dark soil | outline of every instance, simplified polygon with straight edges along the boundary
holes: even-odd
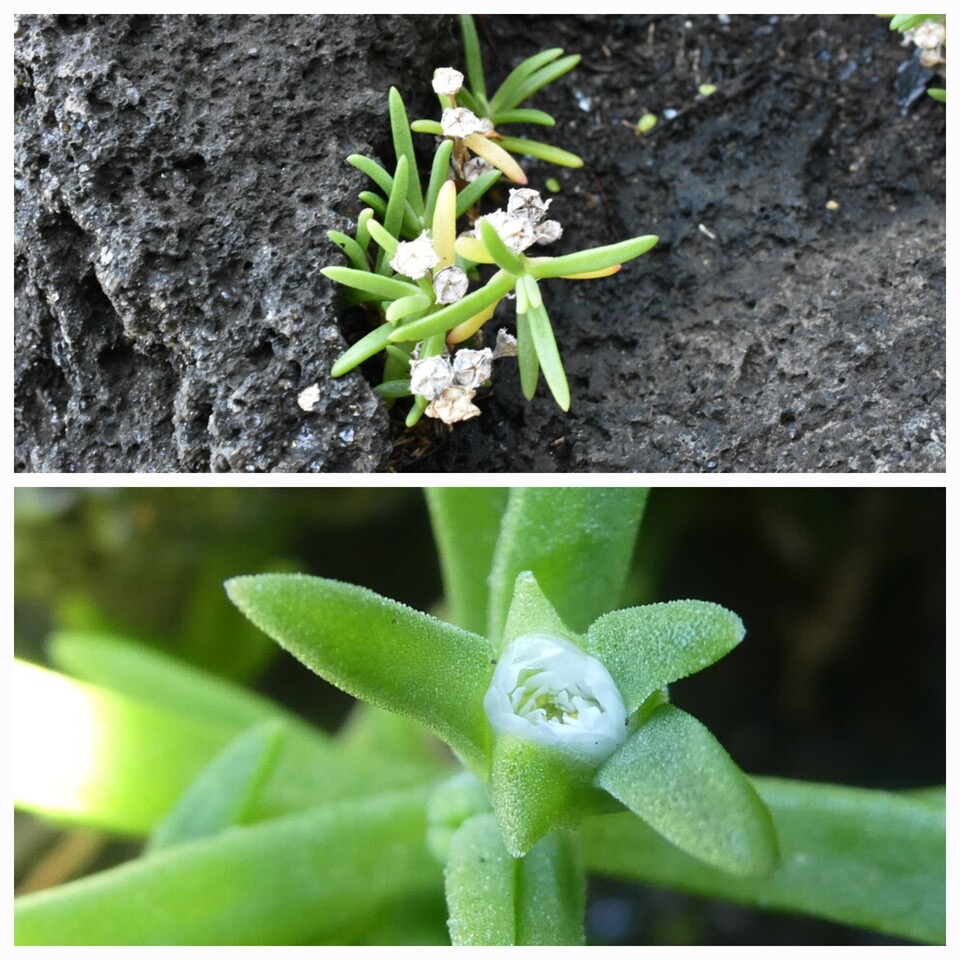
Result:
[[[532,186],[554,175],[562,186],[551,211],[566,227],[559,253],[651,232],[662,237],[654,251],[601,282],[545,284],[545,295],[571,382],[573,409],[564,415],[542,388],[531,404],[522,399],[515,369],[499,370],[478,418],[450,430],[432,421],[404,432],[358,374],[332,381],[328,365],[358,330],[318,268],[339,259],[325,230],[349,228],[363,182],[342,160],[350,151],[390,158],[385,90],[396,83],[414,116],[435,113],[427,79],[433,66],[462,62],[453,18],[21,17],[18,36],[16,470],[349,471],[942,471],[945,467],[945,111],[926,96],[905,108],[896,88],[899,68],[911,58],[882,20],[870,16],[690,17],[483,17],[479,27],[491,84],[525,56],[552,45],[583,54],[582,65],[533,99],[559,121],[543,138],[581,153],[587,165],[577,172],[529,163]],[[316,381],[322,396],[316,412],[306,413],[295,402],[300,390]],[[647,110],[661,116],[653,133],[638,138],[631,126]],[[718,86],[713,97],[697,97],[701,82]],[[489,327],[513,325],[508,308]]]

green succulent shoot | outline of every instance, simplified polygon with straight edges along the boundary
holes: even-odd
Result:
[[[565,55],[561,48],[549,49],[525,60],[510,73],[493,95],[488,98],[486,81],[475,24],[472,15],[459,15],[469,87],[463,85],[464,75],[451,67],[436,70],[433,85],[443,108],[442,121],[418,120],[412,125],[413,131],[451,138],[454,145],[454,168],[465,181],[483,171],[495,167],[516,183],[527,184],[527,176],[511,154],[526,155],[565,167],[580,168],[583,160],[575,154],[543,142],[505,135],[501,131],[503,126],[515,123],[530,123],[550,127],[555,125],[554,117],[544,111],[520,106],[537,91],[572,70],[580,61],[580,55]]]
[[[622,609],[594,616],[599,604],[619,590],[620,580],[603,581],[603,574],[630,545],[645,502],[643,490],[606,491],[603,499],[572,490],[514,492],[492,560],[487,635],[449,624],[357,586],[298,574],[240,577],[227,582],[228,596],[249,619],[315,672],[354,696],[426,725],[451,748],[467,770],[440,785],[428,808],[431,850],[446,863],[452,930],[456,939],[459,894],[468,886],[472,897],[483,896],[478,870],[494,885],[501,873],[513,883],[511,860],[520,860],[519,870],[564,872],[573,861],[572,836],[583,817],[629,810],[679,850],[735,877],[764,876],[778,866],[778,841],[770,813],[744,773],[699,720],[670,703],[667,684],[712,665],[743,641],[744,627],[737,615],[714,603],[683,600]],[[528,526],[561,522],[577,533],[558,552],[539,555]],[[597,554],[596,578],[568,565],[570,551],[587,559]],[[618,519],[598,537],[595,524],[573,527],[573,520],[604,522]],[[440,516],[450,497],[437,490],[434,505]],[[529,563],[537,570],[513,572],[517,563]],[[576,577],[590,582],[582,598]]]
[[[411,427],[424,415],[453,424],[480,414],[473,401],[478,390],[490,380],[496,359],[517,357],[524,396],[533,399],[541,372],[554,398],[565,412],[571,405],[570,389],[538,282],[551,277],[586,279],[608,276],[655,245],[658,237],[646,236],[561,257],[532,257],[524,252],[533,244],[551,244],[563,234],[559,222],[545,217],[548,204],[535,189],[511,189],[507,208],[481,217],[478,206],[503,173],[518,183],[527,179],[504,145],[545,159],[579,166],[580,158],[530,141],[507,141],[493,129],[496,122],[554,122],[544,113],[517,107],[530,95],[577,64],[579,57],[562,57],[562,50],[548,50],[520,64],[488,100],[472,17],[461,19],[472,91],[462,91],[463,75],[449,67],[435,71],[433,88],[447,106],[442,123],[428,130],[446,136],[436,149],[426,187],[421,184],[411,132],[423,126],[409,123],[404,100],[395,88],[389,92],[389,117],[395,161],[393,172],[370,158],[352,154],[347,161],[369,177],[377,189],[360,192],[365,207],[358,217],[355,236],[332,230],[327,235],[344,253],[349,264],[324,267],[322,274],[347,288],[349,304],[369,307],[376,315],[375,327],[336,359],[331,375],[341,377],[378,354],[385,354],[382,381],[375,389],[390,404],[401,398],[414,398],[405,421]],[[516,298],[516,335],[500,330],[492,347],[466,345],[494,315],[499,302],[510,295]],[[488,169],[469,169],[471,152],[481,159]],[[487,264],[500,268],[483,282],[480,269]],[[458,233],[458,222],[466,218],[472,228]],[[455,106],[461,94],[471,108]]]

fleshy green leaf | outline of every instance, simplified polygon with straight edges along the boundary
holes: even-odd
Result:
[[[555,831],[538,843],[519,863],[516,882],[517,890],[516,932],[518,944],[537,945],[577,946],[584,944],[585,876],[579,853],[571,837],[563,832]]]
[[[338,231],[330,230],[327,234],[328,238],[340,248],[348,258],[351,267],[355,269],[369,271],[369,266],[364,252],[356,241],[347,235]]]
[[[498,113],[495,121],[497,125],[512,123],[532,123],[551,127],[555,125],[555,119],[549,114],[541,110],[521,108]]]
[[[569,410],[571,399],[568,383],[551,324],[546,310],[541,300],[540,304],[532,304],[527,314],[531,339],[535,348],[540,367],[551,393],[559,406],[565,411]],[[536,289],[536,281],[529,275],[522,278]]]
[[[280,721],[271,721],[251,728],[229,743],[202,771],[181,796],[172,810],[157,826],[152,833],[147,848],[150,853],[181,843],[216,835],[229,827],[239,825],[249,820],[252,803],[277,759],[283,727]]]
[[[454,624],[478,634],[485,633],[489,592],[487,581],[499,532],[500,522],[507,503],[508,492],[506,488],[488,487],[480,488],[442,487],[425,490],[434,537],[439,552],[448,617]]]
[[[780,867],[764,878],[736,877],[687,856],[630,813],[590,818],[583,827],[585,861],[590,871],[636,882],[659,885],[767,909],[798,912],[928,943],[946,942],[945,839],[945,811],[924,800],[889,792],[766,778],[752,778],[752,783],[773,816],[781,851]]]
[[[385,317],[388,323],[393,324],[421,315],[431,306],[433,302],[430,297],[422,293],[392,301],[385,312]]]
[[[381,299],[392,300],[421,293],[420,288],[414,284],[392,277],[382,276],[365,271],[351,269],[346,267],[331,266],[323,268],[321,272],[330,279],[349,287],[368,292]]]
[[[359,920],[380,915],[385,905],[400,896],[436,888],[440,874],[425,848],[424,789],[320,806],[305,812],[231,830],[211,838],[186,843],[59,887],[15,900],[15,942],[20,945],[271,945],[316,942]]]
[[[577,765],[561,752],[524,741],[510,735],[497,735],[494,746],[490,782],[491,797],[498,824],[508,850],[515,856],[523,856],[554,828],[574,825],[583,817],[612,806],[609,797],[589,784],[589,771]]]
[[[524,81],[542,67],[558,59],[563,53],[563,48],[550,48],[526,59],[513,69],[496,91],[490,102],[491,109],[497,112],[506,110],[510,104],[516,105],[519,101],[513,102],[513,96]]]
[[[923,14],[901,14],[892,16],[889,29],[901,32],[905,32],[918,26],[928,20],[939,22],[945,21],[945,15]]]
[[[372,159],[359,154],[353,154],[347,157],[347,162],[368,176],[378,186],[385,196],[389,197],[393,189],[393,176],[378,163]]]
[[[561,166],[575,169],[583,167],[583,160],[577,155],[552,145],[537,141],[509,136],[503,136],[499,142],[504,149],[514,153],[530,156]]]
[[[273,702],[239,685],[199,669],[150,647],[110,635],[76,631],[63,631],[53,635],[48,642],[47,651],[52,663],[64,672],[118,694],[200,722],[207,721],[234,730],[280,717],[300,726],[302,721]]]
[[[462,36],[467,75],[471,89],[475,96],[485,101],[486,94],[485,79],[480,51],[479,42],[474,21],[472,15],[458,15]]]
[[[14,802],[18,807],[62,821],[79,823],[131,836],[144,834],[172,807],[180,791],[229,740],[236,728],[145,704],[18,660],[14,662]]]
[[[528,633],[546,633],[561,637],[582,648],[584,638],[572,632],[563,622],[540,588],[533,574],[528,571],[524,571],[517,575],[501,643],[493,648],[498,655],[515,639]]]
[[[393,330],[389,337],[390,341],[397,342],[421,340],[431,335],[444,334],[459,324],[469,319],[491,304],[500,299],[515,286],[515,277],[505,271],[498,271],[484,286],[474,291],[455,303],[445,307],[422,318],[410,321]]]
[[[725,655],[740,643],[745,633],[742,622],[737,615],[716,604],[701,601],[681,600],[619,610],[606,614],[593,623],[587,632],[587,651],[603,662],[616,682],[628,709],[632,712],[657,689],[705,668]]]
[[[510,110],[517,106],[543,87],[564,75],[580,63],[581,56],[576,54],[567,56],[542,66],[523,80],[516,88],[511,91],[509,96],[498,101],[498,110]]]
[[[457,199],[456,214],[457,218],[464,216],[469,209],[477,203],[494,184],[498,182],[502,175],[500,170],[491,170],[482,174],[475,180],[464,187],[459,193]]]
[[[509,250],[492,225],[485,220],[481,219],[477,223],[477,230],[479,237],[497,265],[515,276],[520,277],[525,273],[525,266],[519,256]]]
[[[423,199],[417,171],[417,164],[408,117],[401,95],[395,87],[391,87],[388,96],[389,111],[392,135],[395,153],[399,166],[401,159],[405,161],[408,177],[404,191],[404,196],[418,222],[423,220]]]
[[[616,488],[516,488],[511,491],[491,571],[490,588],[491,601],[488,634],[496,645],[502,636],[515,582],[521,572],[530,571],[562,620],[573,631],[582,633],[597,616],[617,607],[648,491],[638,487]]]
[[[446,895],[449,913],[448,924],[453,946],[512,945],[516,943],[514,904],[515,862],[505,847],[493,814],[478,814],[465,821],[451,838],[449,856],[445,872]]]
[[[448,178],[450,161],[453,145],[452,139],[445,139],[437,148],[431,168],[431,174],[424,203],[423,226],[432,223],[437,197],[442,186]]]
[[[658,241],[659,237],[648,235],[606,246],[594,248],[559,257],[539,259],[528,258],[528,269],[530,274],[536,278],[561,277],[571,274],[583,273],[595,271],[626,262],[648,252]]]
[[[266,575],[228,580],[227,593],[245,615],[313,671],[353,695],[426,724],[470,764],[484,766],[488,729],[481,702],[492,676],[491,648],[484,638],[452,626],[361,587],[313,577],[294,575]]]
[[[417,133],[428,134],[436,136],[443,136],[442,124],[438,121],[425,119],[426,120],[416,120],[411,123],[411,130]]]
[[[453,836],[445,875],[451,940],[454,946],[479,945],[581,945],[584,939],[583,924],[585,887],[582,867],[571,839],[556,832],[540,842],[522,859],[514,861],[504,846],[492,814],[479,814],[464,822]]]
[[[603,766],[594,780],[680,849],[735,876],[767,876],[776,867],[778,858],[776,832],[769,813],[749,781],[713,736],[698,720],[670,704],[661,704]]]
[[[384,349],[394,328],[391,324],[385,323],[371,331],[345,351],[336,361],[331,369],[331,377],[337,377],[341,376],[352,370],[360,364]]]
[[[529,319],[527,313],[518,313],[516,318],[517,326],[517,337],[518,363],[522,392],[526,399],[531,400],[535,394],[539,377],[539,363],[531,335]]]

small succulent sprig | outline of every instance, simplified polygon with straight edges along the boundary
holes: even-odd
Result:
[[[456,107],[456,96],[462,92],[463,75],[451,67],[435,70],[433,88],[448,106],[437,132],[446,135],[436,148],[425,190],[421,183],[411,133],[419,124],[410,124],[400,91],[390,88],[389,113],[395,159],[394,173],[369,158],[352,154],[347,161],[370,177],[379,191],[363,191],[359,198],[367,205],[359,215],[354,237],[332,230],[327,235],[346,255],[349,265],[328,266],[321,272],[349,289],[349,302],[378,308],[382,321],[339,357],[330,373],[339,378],[380,352],[386,354],[382,382],[376,389],[389,404],[402,397],[415,398],[405,423],[412,427],[424,414],[452,424],[479,414],[475,393],[489,380],[495,359],[517,356],[524,396],[533,398],[541,370],[552,395],[565,412],[571,401],[567,379],[538,282],[547,278],[588,279],[612,275],[626,262],[650,250],[659,238],[649,235],[560,257],[530,257],[524,252],[534,244],[551,244],[563,234],[559,222],[544,217],[551,202],[532,189],[511,189],[507,208],[481,216],[478,205],[504,172],[513,182],[526,183],[526,176],[503,144],[512,150],[576,167],[583,162],[573,155],[532,141],[505,141],[493,124],[515,121],[554,122],[548,115],[516,106],[536,91],[574,66],[580,57],[561,57],[563,50],[547,50],[518,66],[488,101],[473,20],[462,20],[473,92],[466,92],[466,101],[486,114],[482,122],[470,109]],[[465,346],[493,316],[499,302],[512,295],[516,301],[517,337],[500,330],[494,348]],[[492,264],[500,269],[482,283],[479,267]],[[473,152],[489,169],[468,169]],[[458,222],[465,218],[472,227],[458,233]]]
[[[543,142],[505,135],[501,131],[503,126],[516,123],[529,123],[550,127],[555,126],[555,119],[545,111],[520,106],[533,94],[570,71],[580,62],[580,55],[564,55],[563,48],[551,48],[525,60],[510,73],[492,96],[487,96],[487,86],[475,24],[472,15],[459,15],[469,87],[463,86],[463,74],[449,68],[438,70],[434,78],[434,88],[444,112],[441,121],[419,120],[412,125],[413,131],[452,138],[455,144],[453,157],[455,169],[466,181],[491,167],[501,170],[508,178],[519,184],[527,184],[526,174],[510,154],[526,155],[569,168],[582,168],[583,160],[573,153]]]
[[[905,43],[912,42],[917,48],[917,56],[921,65],[929,69],[938,69],[944,74],[946,67],[946,15],[924,14],[902,14],[891,17],[890,29],[903,34]],[[946,89],[941,87],[932,87],[927,90],[928,95],[942,103],[946,101]]]

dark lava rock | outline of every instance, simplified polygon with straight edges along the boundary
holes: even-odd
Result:
[[[337,326],[337,292],[318,270],[338,258],[325,233],[331,228],[350,230],[363,177],[344,162],[350,152],[374,152],[369,140],[388,146],[387,89],[410,74],[410,63],[433,62],[436,49],[452,51],[455,41],[450,20],[405,17],[139,16],[20,16],[16,31],[16,470],[33,471],[372,471],[384,466],[391,449],[387,411],[360,376],[331,381],[326,371],[346,345]],[[322,389],[313,413],[296,403],[301,390],[318,381]],[[407,92],[412,104],[435,102],[428,81]]]
[[[431,66],[462,63],[453,17],[20,17],[17,38],[16,468],[20,470],[461,471],[943,471],[945,467],[945,111],[925,96],[904,116],[894,93],[898,67],[911,55],[875,16],[482,17],[479,32],[491,86],[524,57],[551,45],[584,55],[580,66],[532,100],[557,118],[556,128],[533,133],[584,156],[582,171],[525,163],[533,187],[554,175],[562,187],[550,211],[566,228],[557,254],[651,232],[662,236],[656,249],[605,280],[542,285],[574,395],[569,415],[559,410],[542,386],[532,403],[522,399],[515,368],[501,363],[479,417],[449,430],[432,420],[405,432],[370,390],[359,372],[333,382],[326,371],[345,343],[362,333],[318,268],[341,259],[324,232],[349,227],[363,179],[343,162],[350,152],[371,152],[390,161],[385,91],[396,83],[414,116],[437,112],[427,80]],[[296,396],[313,383],[319,384],[318,412],[301,411]],[[631,127],[648,110],[662,118],[653,132],[639,139]],[[514,325],[506,305],[489,327]],[[697,96],[702,82],[718,87],[712,97]]]

